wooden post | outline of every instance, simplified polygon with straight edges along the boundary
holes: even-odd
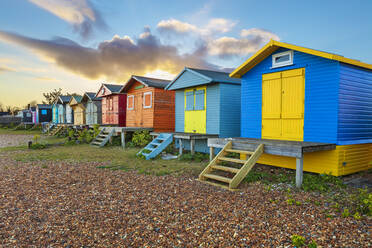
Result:
[[[191,155],[194,155],[195,153],[195,139],[192,139],[191,137],[190,144]]]
[[[126,146],[125,141],[125,132],[123,128],[121,131],[121,144],[123,149],[125,149],[125,144]]]
[[[215,153],[214,155],[214,150],[215,150],[213,146],[211,146],[210,149],[210,161],[212,161],[214,157]]]
[[[296,187],[299,188],[302,186],[303,178],[303,155],[302,153],[301,158],[298,158],[297,156],[296,161]]]
[[[180,157],[183,153],[183,150],[182,139],[179,139],[179,155]]]

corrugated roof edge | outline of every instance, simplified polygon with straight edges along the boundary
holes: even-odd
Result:
[[[329,59],[334,60],[345,63],[372,70],[372,64],[369,64],[353,59],[346,58],[340,55],[330,53],[312,49],[286,43],[273,40],[269,40],[271,41],[253,55],[231,73],[230,72],[230,77],[239,78],[246,73],[255,66],[277,49],[281,47],[302,52]]]

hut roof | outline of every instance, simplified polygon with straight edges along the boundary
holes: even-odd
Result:
[[[169,90],[179,89],[183,87],[181,86],[176,86],[172,87],[173,84],[181,77],[183,73],[188,72],[190,72],[197,76],[201,77],[202,78],[207,81],[203,84],[218,83],[241,84],[240,79],[233,78],[229,77],[229,73],[218,71],[207,70],[203,69],[191,68],[185,67],[183,71],[170,83],[166,87],[165,89],[171,89]]]
[[[132,76],[121,90],[122,93],[129,89],[129,88],[135,81],[139,82],[148,87],[151,87],[163,89],[172,81],[170,80],[162,79],[139,76],[133,75]]]
[[[354,59],[350,59],[339,55],[322,51],[311,49],[290,44],[273,40],[272,40],[267,44],[255,54],[252,56],[236,69],[230,74],[230,78],[231,77],[239,78],[246,73],[256,65],[274,52],[279,48],[286,48],[291,50],[295,50],[301,52],[329,59],[334,60],[345,63],[368,69],[372,69],[372,64],[368,64]]]

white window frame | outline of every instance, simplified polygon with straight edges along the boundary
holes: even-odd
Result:
[[[143,94],[143,107],[144,109],[151,108],[152,108],[152,92],[146,92],[144,93]],[[145,105],[145,99],[146,95],[150,95],[150,105],[148,106]]]
[[[272,55],[272,68],[276,68],[291,65],[293,65],[293,50],[289,50],[291,51],[287,51],[275,54]],[[289,55],[289,61],[282,62],[276,63],[275,64],[275,60],[277,57],[286,56],[284,55]]]
[[[134,95],[128,95],[127,97],[127,110],[134,110]],[[128,105],[129,107],[128,103],[130,98],[132,98],[132,102],[133,100],[132,104],[132,108],[129,108]]]

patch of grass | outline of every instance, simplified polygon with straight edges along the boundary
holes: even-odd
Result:
[[[186,153],[182,154],[179,158],[180,161],[187,161],[206,162],[209,160],[209,154],[206,154],[197,152],[193,155],[190,153]]]
[[[291,236],[292,244],[293,246],[298,247],[303,247],[305,244],[305,237],[304,237],[300,235],[295,235],[297,234]]]
[[[0,128],[0,134],[4,134],[21,135],[39,135],[41,134],[41,130],[15,130],[8,128]]]
[[[136,158],[136,154],[140,150],[136,148],[132,148],[124,150],[120,147],[110,146],[112,147],[98,148],[84,144],[83,145],[73,146],[53,146],[47,149],[41,150],[30,150],[26,149],[21,152],[13,150],[7,151],[18,161],[24,162],[35,161],[55,161],[78,162],[101,162],[105,165],[98,168],[115,170],[136,171],[139,173],[155,175],[161,176],[171,174],[176,176],[186,174],[196,176],[205,168],[206,164],[205,162],[196,162],[173,160],[163,160],[159,159],[151,160],[144,160]]]

